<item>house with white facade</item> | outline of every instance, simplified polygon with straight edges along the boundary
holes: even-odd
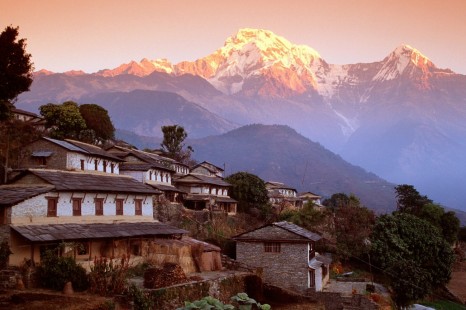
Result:
[[[302,199],[298,197],[296,189],[286,185],[284,183],[269,181],[265,183],[266,187],[268,193],[269,201],[273,206],[277,206],[282,205],[285,207],[296,208],[301,208],[303,204]]]
[[[42,137],[24,147],[21,152],[20,168],[30,168],[53,169],[73,171],[84,171],[89,173],[100,172],[114,174],[119,174],[119,165],[122,161],[120,158],[116,157],[100,148],[96,146],[81,142],[69,139],[63,140],[59,140],[46,137]]]

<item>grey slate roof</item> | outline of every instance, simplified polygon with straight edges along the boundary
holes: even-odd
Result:
[[[14,205],[28,199],[47,192],[53,190],[55,186],[45,185],[26,185],[28,186],[22,185],[6,185],[4,186],[0,186],[0,206],[9,206]]]
[[[108,238],[137,237],[148,236],[165,236],[185,234],[189,232],[160,222],[136,222],[132,223],[126,222],[121,223],[114,223],[70,224],[25,225],[10,225],[11,228],[30,241],[35,242],[71,240],[99,239]]]
[[[168,167],[167,167],[160,163],[154,162],[147,163],[145,162],[123,162],[125,163],[121,163],[119,167],[120,171],[147,171],[150,169],[159,169],[171,172],[173,173],[175,171]]]
[[[283,222],[276,222],[272,224],[272,225],[283,228],[284,229],[288,231],[311,240],[316,241],[320,240],[322,238],[319,234],[311,232],[295,224],[285,221],[281,221]]]
[[[79,172],[72,172],[55,170],[41,169],[30,169],[25,173],[32,173],[55,187],[55,191],[81,191],[130,193],[155,194],[158,192],[150,187],[140,182],[129,176],[105,174],[95,174]]]
[[[48,141],[58,145],[70,151],[78,152],[87,154],[88,153],[84,150],[66,141],[54,139],[46,137],[42,137],[42,139],[44,139]]]
[[[212,177],[199,174],[189,174],[179,178],[174,182],[179,183],[192,183],[209,184],[213,185],[226,186],[230,187],[232,185],[231,184],[218,177]],[[198,181],[184,180],[188,177],[193,177],[198,179]]]
[[[181,190],[172,185],[160,184],[152,183],[151,184],[149,180],[146,184],[158,190],[163,191],[169,191],[182,193],[186,193],[186,191]]]
[[[49,157],[54,153],[51,151],[34,151],[32,154],[33,157]]]
[[[79,141],[68,139],[66,139],[65,142],[69,143],[84,150],[87,154],[94,155],[110,159],[114,161],[118,161],[118,162],[122,161],[121,159],[108,152],[101,148],[97,146],[89,144]]]
[[[279,227],[292,233],[310,240],[315,241],[322,239],[322,237],[318,234],[307,230],[295,224],[285,221],[281,221],[283,222],[277,222],[263,226],[253,230],[246,232],[243,233],[233,237],[234,240],[249,239],[243,235],[245,235],[253,231],[256,231],[264,228],[270,226],[274,226]],[[261,238],[265,240],[267,239]]]

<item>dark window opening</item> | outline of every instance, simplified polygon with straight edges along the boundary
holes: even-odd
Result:
[[[265,243],[264,244],[264,251],[270,253],[280,253],[281,251],[281,245],[280,243],[272,242],[267,242]]]
[[[57,206],[58,198],[47,198],[47,216],[50,217],[56,217],[57,215]]]
[[[135,204],[135,215],[142,215],[142,200],[140,199],[136,199],[134,200]]]
[[[95,198],[94,203],[95,201],[95,215],[103,215],[103,203],[104,199],[102,198]]]
[[[123,215],[123,204],[124,200],[122,199],[116,199],[116,215]]]
[[[81,207],[82,199],[80,198],[74,198],[72,199],[73,211],[73,216],[81,216]]]

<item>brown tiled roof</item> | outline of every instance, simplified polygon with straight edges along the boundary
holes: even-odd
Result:
[[[71,240],[102,239],[105,238],[143,237],[141,236],[165,236],[185,234],[189,232],[160,222],[136,222],[132,223],[126,222],[114,223],[109,224],[103,223],[81,224],[59,224],[37,225],[11,225],[11,228],[30,241],[35,242]]]
[[[41,169],[30,169],[25,173],[32,173],[55,187],[55,191],[81,191],[130,193],[153,194],[157,193],[154,189],[140,182],[129,176],[106,174],[95,174],[80,172],[72,172],[55,170]]]
[[[35,185],[5,185],[0,187],[0,206],[10,206],[21,202],[25,200],[47,192],[53,190],[54,186],[43,185],[39,186]]]

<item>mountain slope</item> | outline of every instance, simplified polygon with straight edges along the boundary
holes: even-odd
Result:
[[[247,171],[257,175],[267,181],[279,181],[296,188],[299,191],[311,191],[327,197],[337,192],[353,193],[360,197],[364,205],[379,212],[392,211],[395,207],[394,185],[387,182],[376,176],[346,162],[342,158],[327,150],[317,143],[313,142],[299,134],[289,127],[276,125],[247,125],[222,135],[195,140],[188,142],[195,150],[194,157],[199,160],[206,160],[221,166],[224,163],[227,175],[238,171]]]
[[[222,118],[214,114],[174,93],[144,90],[135,90],[130,92],[113,92],[101,93],[94,95],[81,97],[81,102],[90,102],[98,104],[108,110],[115,127],[127,129],[139,135],[145,135],[162,137],[161,126],[177,124],[183,126],[190,136],[194,138],[223,133],[237,127],[237,125]]]

